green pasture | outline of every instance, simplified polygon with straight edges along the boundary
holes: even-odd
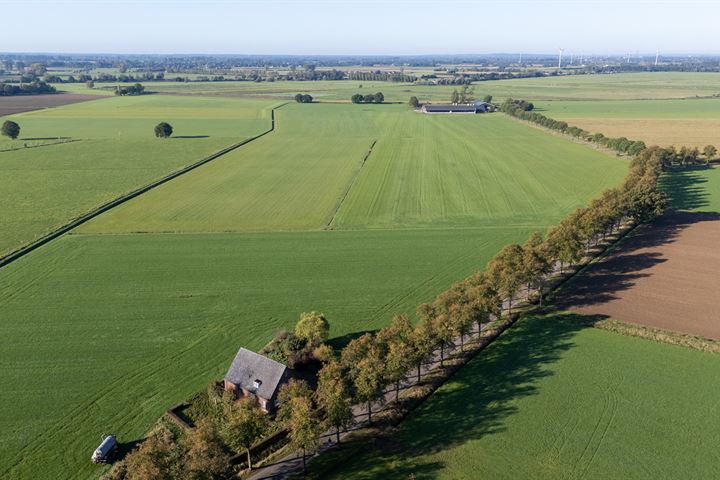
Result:
[[[500,98],[510,97],[527,99],[536,102],[552,100],[600,100],[604,101],[621,100],[672,99],[712,96],[720,93],[720,73],[672,72],[647,72],[645,73],[633,73],[594,75],[576,75],[530,78],[483,82],[476,84],[476,91],[486,92]]]
[[[486,263],[504,244],[523,241],[532,230],[542,230],[604,189],[622,181],[628,163],[530,127],[499,114],[470,116],[430,116],[414,113],[403,105],[288,104],[278,110],[276,131],[94,219],[74,231],[0,270],[0,478],[92,478],[103,470],[88,463],[99,434],[113,430],[123,442],[137,441],[164,410],[223,374],[238,347],[260,348],[276,329],[291,326],[301,311],[320,310],[329,315],[334,342],[341,343],[355,334],[384,325],[394,313],[407,312]],[[101,100],[13,116],[23,127],[23,137],[68,136],[82,141],[0,154],[7,180],[0,189],[8,214],[1,219],[5,250],[25,242],[106,200],[269,126],[269,107],[292,92],[231,97],[152,95]],[[173,124],[177,138],[162,141],[152,137],[152,126],[163,119]],[[334,90],[337,99],[351,91]],[[373,141],[373,153],[362,162]]]
[[[338,228],[491,225],[546,225],[557,221],[574,208],[581,206],[604,189],[619,182],[626,172],[626,163],[578,144],[562,140],[498,114],[470,116],[430,116],[411,113],[388,121],[369,159],[339,211],[335,224]]]
[[[448,227],[528,225],[543,228],[623,178],[627,164],[623,161],[533,129],[499,114],[468,116],[431,116],[414,113],[403,106],[307,105],[290,104],[277,111],[277,131],[208,165],[188,176],[175,180],[123,205],[81,228],[86,233],[249,231],[315,229],[330,228],[365,228]],[[374,140],[375,148],[361,169],[363,159]]]
[[[1,136],[0,150],[51,140],[33,140],[66,137],[76,142],[0,152],[0,168],[4,174],[0,186],[0,198],[3,202],[3,214],[0,218],[0,253],[5,253],[21,246],[105,202],[218,150],[268,128],[270,101],[162,96],[148,96],[113,98],[24,113],[2,118],[9,118],[21,124],[21,138],[13,141]],[[173,124],[175,139],[156,139],[152,129],[159,121],[167,121]]]
[[[715,445],[720,441],[720,420],[713,413],[720,391],[719,356],[584,327],[583,319],[573,315],[547,315],[522,320],[454,376],[402,424],[398,433],[389,439],[346,446],[345,452],[331,453],[315,465],[316,478],[335,479],[415,478],[420,479],[566,479],[577,478],[600,479],[717,478],[720,474]],[[332,468],[327,467],[332,459],[340,461]]]
[[[322,310],[331,322],[333,339],[343,341],[346,335],[379,328],[398,312],[413,313],[416,306],[480,267],[506,243],[525,240],[529,229],[486,229],[248,234],[68,235],[0,270],[0,369],[3,373],[0,388],[0,477],[11,479],[89,478],[103,471],[88,461],[101,433],[113,430],[123,443],[139,439],[164,410],[223,375],[239,346],[259,349],[277,329],[291,327],[301,311]]]
[[[541,77],[494,81],[481,81],[474,84],[476,96],[480,98],[489,93],[498,101],[507,97],[522,98],[537,102],[553,100],[610,100],[678,99],[710,96],[720,94],[720,73],[675,72],[647,72],[599,75],[574,75]],[[405,103],[411,95],[418,96],[421,101],[448,101],[452,90],[460,87],[449,85],[418,85],[403,83],[348,81],[311,81],[245,82],[232,81],[218,82],[142,82],[147,89],[155,92],[206,95],[267,97],[285,99],[297,93],[309,93],[322,100],[333,100],[348,101],[353,93],[371,93],[382,91],[388,101]],[[88,91],[84,84],[62,84],[56,86],[61,90],[83,92]],[[97,87],[116,84],[96,83]]]

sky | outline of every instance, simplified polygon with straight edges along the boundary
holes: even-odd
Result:
[[[520,53],[556,53],[559,47],[576,54],[600,54],[653,53],[657,50],[666,54],[720,54],[720,0],[364,0],[174,0],[0,0],[0,52],[78,53],[160,53],[347,55],[385,55]]]

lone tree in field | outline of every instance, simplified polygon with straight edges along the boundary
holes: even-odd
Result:
[[[364,96],[360,94],[355,94],[351,96],[351,101],[356,104],[361,103],[364,101]]]
[[[172,135],[173,131],[173,127],[169,124],[165,122],[162,122],[155,126],[154,131],[156,138],[168,138]]]
[[[420,107],[420,103],[417,97],[415,96],[411,96],[409,100],[409,106],[412,108],[416,109]]]
[[[459,93],[456,89],[452,92],[451,96],[451,100],[450,100],[452,104],[456,104],[459,103],[460,99],[460,97]]]
[[[90,89],[93,89],[95,86],[94,81],[90,80],[86,81],[86,87]]]
[[[1,130],[2,135],[10,138],[14,140],[19,136],[20,130],[20,126],[15,122],[8,120],[3,123]]]

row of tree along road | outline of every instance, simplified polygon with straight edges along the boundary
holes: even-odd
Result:
[[[275,420],[268,419],[251,400],[234,401],[215,392],[205,415],[190,432],[179,435],[167,429],[157,430],[108,477],[114,479],[175,479],[226,478],[237,473],[228,461],[232,453],[244,450],[248,452],[247,467],[251,465],[249,451],[251,445],[277,428],[285,428],[290,449],[302,451],[303,465],[306,452],[318,450],[320,433],[333,428],[339,442],[341,431],[349,428],[355,420],[353,405],[365,405],[368,423],[372,423],[372,404],[385,399],[389,388],[398,399],[401,381],[411,375],[420,376],[422,367],[439,352],[441,368],[446,358],[446,348],[459,340],[461,351],[470,332],[505,314],[510,316],[519,296],[542,303],[551,275],[581,261],[591,249],[623,224],[649,222],[662,213],[666,203],[664,194],[658,190],[658,179],[664,168],[662,148],[650,147],[638,152],[622,185],[605,191],[585,208],[578,208],[545,234],[533,233],[524,244],[508,244],[488,264],[485,269],[453,285],[430,302],[417,308],[419,320],[415,325],[404,315],[396,315],[390,324],[375,333],[367,333],[351,341],[339,351],[334,351],[325,342],[330,334],[327,319],[315,312],[303,314],[293,332],[279,332],[261,353],[292,366],[315,362],[318,366],[314,381],[292,380],[283,387],[279,396],[279,409]],[[523,106],[507,103],[503,108],[510,114],[522,118]]]

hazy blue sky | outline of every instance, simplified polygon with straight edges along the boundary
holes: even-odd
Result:
[[[534,53],[553,53],[559,46],[576,53],[617,53],[654,52],[657,48],[663,53],[720,53],[720,1],[606,0],[474,0],[368,0],[364,1],[346,0],[211,0],[205,1],[171,0],[0,0],[0,51],[25,52],[198,53],[281,54],[394,54],[519,52]]]

